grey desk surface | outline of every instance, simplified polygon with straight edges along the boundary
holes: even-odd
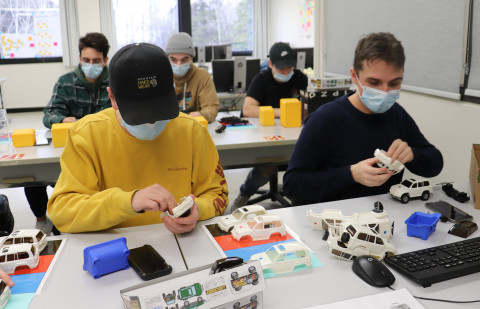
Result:
[[[322,240],[323,232],[310,227],[306,219],[306,214],[309,209],[319,213],[326,209],[341,209],[345,215],[372,210],[374,202],[378,200],[382,202],[391,219],[395,221],[395,231],[391,241],[396,248],[398,253],[403,253],[424,248],[462,240],[463,239],[446,233],[453,224],[438,222],[436,231],[425,241],[419,238],[407,236],[404,221],[415,211],[427,212],[424,202],[419,200],[412,201],[405,205],[395,201],[386,194],[377,196],[273,210],[268,211],[282,217],[286,225],[292,229],[314,252],[323,265],[321,267],[274,277],[266,280],[267,290],[263,293],[264,309],[301,308],[390,291],[388,288],[375,288],[366,284],[351,271],[352,262],[340,260],[328,253],[328,244]],[[466,300],[479,299],[478,290],[480,279],[480,273],[473,274],[435,284],[428,288],[423,288],[393,270],[396,280],[392,287],[396,289],[407,288],[413,295],[426,297],[456,300]],[[207,237],[201,226],[197,226],[193,232],[187,235],[179,235],[179,243],[189,268],[211,263],[221,256]],[[473,215],[476,221],[480,222],[480,210],[474,209],[472,201],[465,204],[459,204],[445,195],[441,189],[436,189],[429,201],[445,200]],[[478,304],[453,304],[419,300],[422,305],[427,308],[478,308]],[[201,224],[216,222],[219,218],[214,218]],[[462,186],[463,191],[471,192],[468,188]],[[476,232],[472,237],[480,236],[480,232]]]
[[[215,128],[219,126],[218,122],[211,123],[208,129],[217,148],[224,169],[247,167],[265,163],[280,164],[287,164],[295,144],[301,131],[301,127],[293,128],[285,128],[280,125],[280,120],[275,118],[275,126],[264,127],[260,125],[258,118],[252,118],[251,121],[256,127],[229,128],[223,133],[216,133]],[[0,187],[26,186],[36,184],[50,184],[55,182],[60,172],[59,158],[64,148],[56,148],[51,145],[46,146],[16,148],[16,154],[23,154],[23,158],[0,160]],[[2,184],[4,181],[21,180],[11,184]],[[276,140],[269,140],[268,137],[276,137]],[[33,181],[27,179],[34,179]]]
[[[106,275],[95,280],[88,272],[83,270],[83,251],[86,247],[122,237],[127,238],[127,245],[129,249],[149,244],[157,250],[173,268],[173,272],[178,272],[186,270],[185,265],[174,235],[167,231],[163,224],[110,230],[101,232],[77,234],[65,234],[58,237],[66,239],[65,246],[61,252],[43,288],[42,292],[34,297],[29,307],[30,309],[41,308],[124,308],[120,295],[120,290],[143,282],[131,268]]]

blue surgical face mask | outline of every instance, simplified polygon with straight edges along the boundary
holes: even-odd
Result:
[[[174,74],[180,77],[184,76],[188,71],[190,68],[190,62],[186,63],[179,65],[172,63],[171,62],[172,69]]]
[[[164,120],[158,121],[152,124],[148,123],[139,125],[129,125],[122,119],[121,125],[127,129],[132,135],[138,139],[143,140],[152,140],[159,136],[164,129],[167,124],[170,120]]]
[[[288,75],[281,74],[277,72],[274,70],[274,77],[278,82],[285,83],[289,81],[292,77],[294,73],[293,69]]]
[[[87,77],[91,79],[95,79],[99,77],[103,70],[103,64],[96,64],[86,63],[82,63],[81,68],[83,69],[82,70]]]
[[[357,90],[360,99],[365,106],[371,111],[375,113],[383,113],[389,110],[394,104],[398,100],[400,93],[400,89],[395,90],[391,90],[387,92],[373,88],[363,86],[357,76],[357,79],[363,89],[361,96],[359,90]]]

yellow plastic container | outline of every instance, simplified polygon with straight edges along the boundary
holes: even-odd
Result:
[[[280,121],[282,126],[287,127],[300,127],[302,123],[301,114],[301,103],[298,99],[294,98],[285,98],[280,100]]]
[[[35,130],[33,129],[15,129],[17,130],[13,130],[12,136],[12,140],[14,147],[23,147],[34,146],[36,142]]]
[[[193,117],[208,129],[208,121],[202,116],[195,116]]]
[[[273,107],[271,106],[260,106],[259,109],[259,121],[262,126],[274,126],[274,120],[275,116]]]
[[[57,123],[52,125],[51,134],[52,132],[52,142],[54,147],[64,147],[66,143],[66,138],[68,129],[75,123]]]

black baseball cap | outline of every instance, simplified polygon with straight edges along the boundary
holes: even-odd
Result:
[[[110,87],[113,93],[121,115],[124,121],[130,125],[137,125],[175,118],[179,115],[179,109],[173,83],[173,74],[170,62],[164,50],[155,45],[147,43],[133,43],[125,46],[116,52],[110,61],[109,70]]]
[[[276,68],[281,69],[288,67],[296,67],[296,57],[294,52],[289,44],[281,42],[276,42],[270,49],[269,54],[269,58],[271,62]]]

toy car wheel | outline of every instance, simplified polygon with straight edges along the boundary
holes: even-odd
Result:
[[[250,300],[252,301],[250,302],[255,302],[257,299],[257,295],[253,295]]]
[[[249,273],[253,274],[254,273],[256,272],[256,268],[253,266],[252,266],[248,268]]]
[[[410,196],[406,193],[402,195],[401,198],[401,202],[404,204],[408,203],[410,199]]]
[[[344,243],[348,243],[348,242],[350,238],[350,234],[346,232],[344,232],[341,236],[341,241]]]
[[[430,195],[431,194],[427,191],[423,192],[421,197],[423,201],[424,200],[425,201],[429,199]]]
[[[185,301],[184,304],[185,307],[188,307],[189,305],[189,301]]]
[[[234,309],[239,309],[240,307],[240,302],[236,302],[233,306]]]
[[[231,275],[232,280],[233,279],[237,279],[238,277],[238,273],[236,272],[232,272]]]
[[[252,285],[257,285],[258,283],[258,279],[256,279],[252,281]]]
[[[202,297],[198,297],[197,300],[198,302],[202,302],[203,301]]]

